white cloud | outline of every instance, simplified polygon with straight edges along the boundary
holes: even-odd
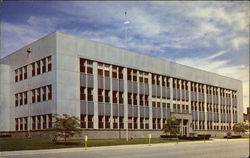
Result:
[[[248,45],[249,41],[249,36],[248,38],[244,37],[237,37],[235,38],[231,41],[234,49],[239,50],[242,45],[246,45],[244,46]]]
[[[244,109],[242,110],[246,111],[246,107],[250,106],[249,105],[249,66],[243,65],[235,65],[233,66],[228,64],[229,61],[227,60],[213,60],[217,57],[225,54],[228,51],[220,51],[218,52],[213,54],[207,57],[186,58],[181,58],[176,61],[178,63],[179,63],[193,67],[200,68],[200,69],[216,73],[222,75],[237,79],[242,80],[243,84],[243,103]]]

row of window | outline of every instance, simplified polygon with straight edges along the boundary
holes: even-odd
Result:
[[[193,125],[192,125],[194,130],[205,130],[205,121],[193,121]],[[214,124],[211,122],[211,121],[207,121],[207,130],[219,130],[219,125],[217,124],[212,125]],[[220,125],[222,131],[223,130],[230,130],[232,126],[231,125],[230,123],[226,125]],[[199,122],[199,126],[198,124]]]
[[[52,114],[45,114],[47,115],[42,115],[32,116],[31,119],[31,129],[34,130],[44,129],[51,128],[52,126]],[[15,118],[15,127],[16,131],[27,131],[28,129],[28,117],[23,117],[21,118]]]
[[[15,82],[21,81],[27,79],[27,67],[29,66],[25,65],[27,66],[24,66],[15,70]]]
[[[52,68],[51,57],[50,55],[49,57],[47,57],[37,61],[30,64],[32,69],[32,77],[43,73],[51,71]],[[25,65],[27,66],[24,66],[15,70],[15,82],[21,81],[24,80],[28,78],[28,66],[30,65]]]
[[[184,80],[170,77],[157,74],[152,74],[152,84],[155,85],[160,85],[164,87],[170,87],[170,79],[172,78],[173,80],[173,88],[188,90],[188,83],[189,81]],[[115,78],[123,79],[123,67],[97,62],[98,64],[98,75]],[[137,81],[145,83],[148,83],[148,79],[149,73],[147,72],[137,70],[128,68],[127,71],[127,80],[138,82]],[[206,92],[204,88],[204,84],[197,83],[195,82],[191,82],[190,85],[191,91],[216,95],[217,95],[218,97],[219,93],[218,91],[219,87],[215,87],[210,85],[207,85]],[[94,61],[81,58],[80,59],[80,72],[87,72],[88,74],[92,74],[93,72],[93,63]],[[231,97],[236,98],[236,91],[223,88],[220,88],[220,92],[220,96]],[[110,76],[110,71],[112,71],[111,75],[113,76]],[[230,93],[233,92],[233,94]]]
[[[19,106],[20,104],[20,106],[28,104],[28,91],[24,91],[26,92],[20,92],[22,93],[15,94],[15,106]]]
[[[44,101],[51,100],[52,98],[52,85],[49,85],[41,87],[31,90],[32,94],[32,103],[34,103]]]
[[[49,57],[47,57],[32,63],[31,65],[32,67],[32,76],[34,76],[47,72],[51,71],[52,68],[51,57],[50,55]]]

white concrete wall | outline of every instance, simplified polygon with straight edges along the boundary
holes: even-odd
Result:
[[[10,87],[9,78],[10,66],[5,64],[1,62],[0,65],[0,131],[9,131],[10,127],[10,123],[9,119],[10,115]]]
[[[3,122],[2,120],[6,120],[10,122],[10,127],[8,130],[15,131],[15,118],[20,117],[27,117],[27,116],[47,114],[56,112],[56,97],[54,97],[56,93],[55,88],[54,88],[56,84],[55,65],[56,41],[55,34],[51,34],[47,36],[18,50],[5,58],[1,59],[1,62],[3,62],[9,66],[9,71],[10,73],[8,79],[9,85],[8,83],[9,89],[9,100],[5,101],[6,105],[10,109],[9,116],[4,117],[5,118],[0,121]],[[29,93],[28,100],[28,104],[16,107],[15,106],[15,94],[43,86],[52,84],[52,101],[46,101],[34,104],[30,104],[31,102],[31,96]],[[31,78],[31,66],[28,66],[28,79],[17,82],[15,82],[15,74],[14,70],[29,64],[48,56],[52,56],[52,71],[35,76]],[[32,51],[28,57],[27,50],[30,47]],[[4,91],[3,86],[0,86],[0,91]],[[2,106],[2,99],[0,102]],[[28,111],[30,106],[30,112]],[[0,117],[4,116],[2,115],[2,113]]]

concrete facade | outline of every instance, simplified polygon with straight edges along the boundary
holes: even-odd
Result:
[[[0,126],[0,131],[20,131],[45,129],[51,126],[51,115],[65,113],[81,117],[84,122],[83,128],[104,129],[111,129],[117,130],[118,128],[134,130],[141,129],[144,131],[161,129],[166,119],[178,112],[180,117],[181,114],[191,116],[184,119],[188,122],[189,133],[192,129],[198,132],[204,130],[208,132],[231,130],[234,123],[243,121],[242,110],[243,112],[242,82],[231,78],[168,61],[140,54],[92,41],[69,35],[63,33],[55,32],[21,49],[2,59],[0,65],[0,119],[6,121],[1,121]],[[20,72],[24,75],[27,67],[27,78],[20,81],[15,82],[16,72],[19,80],[25,76],[20,77]],[[27,103],[23,105],[18,104],[22,103],[27,94]],[[82,59],[84,72],[80,72],[81,60]],[[122,102],[118,104],[120,92],[121,94]],[[81,86],[83,90],[82,94],[85,99],[81,99]],[[32,76],[34,63],[35,76]],[[113,71],[118,74],[113,78]],[[214,106],[219,110],[214,113]],[[33,103],[33,92],[36,95]],[[226,109],[227,112],[221,112],[221,109]],[[14,105],[17,97],[18,105]],[[48,65],[51,61],[51,71]],[[121,68],[121,78],[118,77]],[[129,73],[132,79],[128,80]],[[140,74],[144,80],[141,82]],[[98,100],[103,97],[103,102]],[[102,70],[103,76],[99,75]],[[133,103],[129,103],[130,98]],[[91,70],[91,74],[87,72]]]

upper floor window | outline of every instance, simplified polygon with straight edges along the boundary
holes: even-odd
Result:
[[[80,72],[86,73],[85,72],[85,61],[87,60],[80,58]]]

